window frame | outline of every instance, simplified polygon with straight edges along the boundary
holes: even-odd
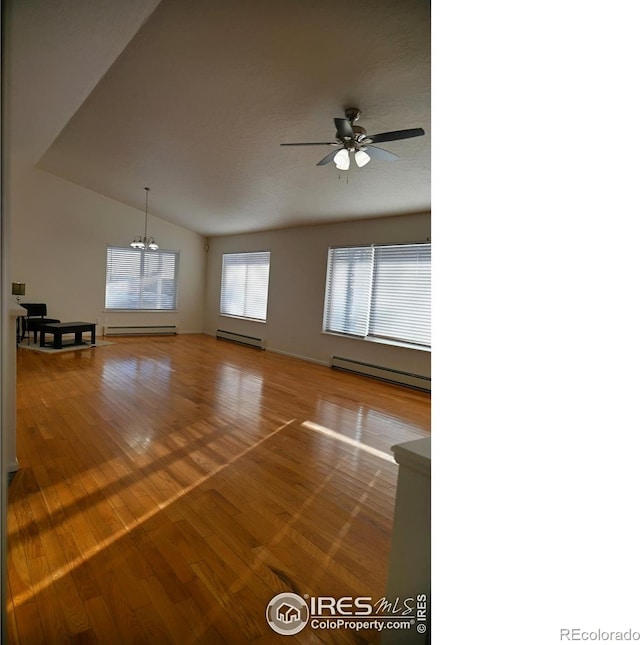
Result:
[[[370,244],[332,246],[328,248],[322,329],[322,333],[388,345],[404,347],[431,352],[431,239],[424,241],[400,243]],[[409,247],[428,247],[428,271],[423,287],[426,291],[428,300],[426,305],[428,330],[426,343],[373,333],[374,302],[380,299],[380,295],[375,293],[378,278],[382,261],[376,255],[376,249],[387,249],[404,246]],[[359,288],[363,290],[359,295],[361,308],[366,306],[366,311],[360,310],[360,316],[365,318],[364,329],[359,332],[339,330],[329,319],[331,315],[331,309],[341,305],[334,300],[330,302],[333,297],[335,264],[331,254],[336,251],[354,251],[371,249],[368,289],[368,295],[363,293],[367,287],[360,283]],[[350,296],[343,289],[341,293],[343,301],[352,301],[357,298],[352,292]],[[350,275],[349,285],[354,283],[354,276]],[[416,249],[414,253],[419,254],[421,249]],[[351,325],[349,321],[344,327]],[[354,271],[349,266],[350,273]],[[353,314],[343,314],[349,316]]]
[[[220,284],[219,315],[226,317],[261,323],[266,323],[268,314],[269,296],[269,291],[271,272],[271,249],[264,249],[255,251],[243,251],[222,253],[221,261]],[[242,293],[242,314],[225,309],[225,305],[230,305],[230,298],[226,297],[225,286],[225,281],[233,279],[225,273],[226,268],[225,259],[229,257],[245,257],[252,256],[257,259],[261,256],[266,256],[268,260],[264,285],[249,285],[250,275],[246,272],[245,279],[244,289]],[[265,289],[264,300],[264,318],[257,316],[252,316],[247,314],[247,309],[249,290],[264,286]],[[246,270],[252,264],[249,262],[244,265]],[[259,266],[258,261],[255,266]]]
[[[134,249],[128,246],[114,245],[107,245],[105,275],[104,311],[116,313],[174,313],[178,311],[178,299],[180,251],[176,250],[164,249],[151,250],[145,249]],[[173,288],[174,293],[172,306],[159,308],[137,307],[108,306],[107,299],[109,287],[112,282],[109,281],[110,263],[110,254],[112,250],[119,251],[123,251],[140,256],[140,273],[139,277],[140,283],[138,298],[140,299],[144,298],[143,284],[145,263],[145,256],[172,255],[174,259]]]

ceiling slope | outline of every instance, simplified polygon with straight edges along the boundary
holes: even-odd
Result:
[[[294,0],[163,0],[96,84],[39,161],[40,168],[136,208],[144,209],[144,186],[151,187],[149,213],[204,235],[219,235],[333,221],[430,211],[430,6],[423,0],[368,0],[305,2]],[[321,147],[279,147],[284,142],[331,141],[335,136],[334,117],[343,117],[346,107],[357,107],[363,112],[359,122],[369,133],[423,127],[427,136],[380,144],[401,158],[393,164],[375,159],[364,168],[340,173],[332,163],[318,168],[315,164],[332,149]]]

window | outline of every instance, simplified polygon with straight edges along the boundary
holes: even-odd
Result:
[[[223,254],[220,314],[252,319],[266,322],[270,260],[270,251],[245,253]]]
[[[329,249],[323,331],[386,341],[406,343],[422,347],[431,347],[431,244],[404,244],[402,245],[368,246]]]
[[[106,287],[105,308],[121,310],[175,310],[177,295],[177,273],[179,253],[172,251],[152,251],[108,246],[107,251]]]

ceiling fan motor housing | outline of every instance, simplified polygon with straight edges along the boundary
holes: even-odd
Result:
[[[345,142],[353,140],[357,141],[361,141],[362,139],[366,138],[367,134],[366,130],[362,127],[353,125],[352,129],[354,137],[341,137],[339,133],[336,133],[336,138],[341,141]]]
[[[355,108],[347,108],[345,111],[345,115],[346,117],[352,124],[360,118],[361,113],[359,109]]]

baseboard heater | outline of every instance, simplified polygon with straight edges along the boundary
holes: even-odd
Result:
[[[233,332],[218,329],[216,332],[216,338],[230,341],[249,346],[264,350],[266,345],[264,340],[256,337],[240,334]]]
[[[409,387],[420,390],[430,392],[431,390],[431,379],[428,377],[398,370],[375,365],[342,357],[333,356],[330,363],[332,368],[350,372]]]
[[[177,327],[174,325],[162,325],[158,326],[105,326],[103,332],[103,336],[125,336],[148,335],[173,335],[177,334]]]

